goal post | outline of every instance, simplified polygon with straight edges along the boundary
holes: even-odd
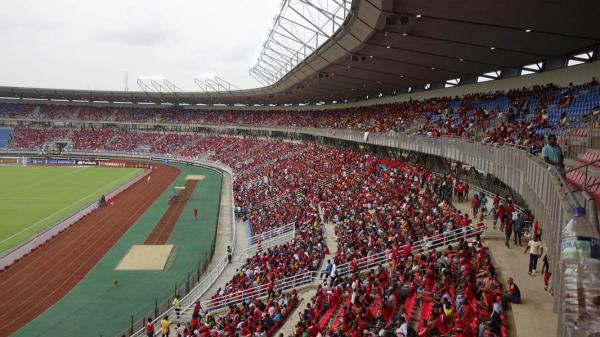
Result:
[[[0,156],[0,166],[27,166],[29,161],[29,158],[24,156]]]

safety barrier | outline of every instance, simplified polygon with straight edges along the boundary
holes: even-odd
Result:
[[[295,223],[290,223],[267,231],[266,231],[248,238],[248,246],[255,245],[266,240],[269,240],[273,238],[294,230],[295,228]]]
[[[252,300],[252,299],[267,296],[273,292],[284,291],[294,289],[298,287],[312,283],[319,271],[309,271],[275,281],[272,286],[267,284],[252,288],[213,298],[200,303],[203,309],[207,311],[217,310],[223,308],[233,305]],[[191,314],[192,306],[188,307],[184,307],[183,314]]]
[[[432,238],[427,238],[414,242],[410,248],[413,255],[425,253],[431,250],[445,247],[470,238],[474,238],[478,235],[482,234],[485,228],[483,226],[477,227],[472,225],[445,232]],[[385,251],[369,255],[365,257],[358,259],[354,262],[355,268],[352,267],[353,262],[347,262],[336,266],[336,272],[337,276],[342,276],[357,271],[362,271],[377,266],[389,263],[391,259],[391,250],[385,250]],[[398,246],[398,252],[402,252],[408,245]]]
[[[261,241],[259,241],[252,245],[249,245],[245,250],[244,256],[249,257],[261,252],[265,251],[272,247],[284,244],[293,240],[295,235],[295,230],[293,227],[291,230],[284,232],[277,236],[274,236],[268,239]]]

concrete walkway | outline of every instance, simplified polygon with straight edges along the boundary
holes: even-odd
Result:
[[[210,272],[223,257],[227,255],[227,246],[231,240],[232,228],[231,229],[232,209],[231,201],[232,199],[231,183],[232,185],[231,177],[225,173],[223,176],[223,188],[221,194],[222,198],[216,239],[215,244],[215,253],[206,271]],[[232,258],[232,262],[225,269],[218,279],[214,283],[212,287],[201,297],[201,301],[208,299],[221,287],[223,287],[234,276],[236,271],[243,263],[243,255],[248,245],[247,239],[246,226],[243,222],[237,222],[235,228],[235,250]]]
[[[554,297],[548,292],[544,291],[543,276],[540,272],[542,268],[542,260],[539,260],[537,269],[538,273],[533,276],[528,275],[529,254],[523,254],[529,239],[522,239],[523,247],[515,246],[512,236],[509,249],[504,245],[504,234],[497,228],[493,229],[493,222],[490,215],[484,222],[487,227],[484,237],[484,245],[490,249],[494,265],[499,275],[499,280],[506,286],[506,279],[512,277],[520,289],[522,296],[522,304],[512,304],[512,309],[508,311],[509,327],[509,336],[536,336],[553,337],[557,335],[557,315],[553,310]],[[454,204],[458,209],[471,215],[470,202]],[[488,209],[492,208],[491,201]]]
[[[232,235],[232,192],[231,188],[232,184],[231,177],[227,174],[223,174],[220,209],[215,244],[214,254],[208,266],[201,279],[210,273],[227,254],[227,246],[230,244]],[[233,276],[237,268],[243,264],[242,257],[247,246],[247,240],[246,227],[243,222],[237,222],[235,229],[235,250],[232,258],[232,262],[227,266],[208,291],[203,294],[200,299],[202,301],[210,298],[219,288],[224,286]],[[184,312],[180,319],[171,319],[171,333],[175,334],[175,323],[184,323],[192,318]]]

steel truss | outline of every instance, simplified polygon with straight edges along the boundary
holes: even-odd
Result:
[[[206,77],[195,77],[194,80],[195,84],[200,87],[203,92],[218,92],[225,91],[240,90],[240,88],[225,80],[217,76],[212,77],[214,78]]]
[[[141,77],[136,80],[138,85],[143,92],[157,92],[155,93],[168,92],[173,93],[180,92],[184,92],[179,87],[167,79],[166,78],[152,77]]]
[[[256,63],[249,71],[250,75],[263,85],[270,85],[275,83],[298,65],[324,43],[332,37],[343,24],[351,9],[352,0],[282,0],[280,14],[274,19],[274,23]]]

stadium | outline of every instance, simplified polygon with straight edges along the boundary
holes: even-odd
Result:
[[[360,337],[505,336],[589,336],[600,334],[600,112],[600,2],[462,1],[364,0],[277,0],[275,18],[261,34],[266,40],[251,41],[259,51],[245,75],[254,80],[255,87],[242,89],[218,76],[193,78],[198,89],[181,89],[175,80],[154,76],[137,76],[137,89],[129,90],[127,72],[123,91],[0,83],[0,260],[0,336]],[[11,69],[6,48],[2,78],[16,78],[29,67],[26,54],[19,69]],[[226,45],[236,36],[215,29],[208,32]],[[252,4],[234,6],[252,21]],[[205,14],[227,21],[227,13],[215,10]],[[235,33],[255,29],[231,22]],[[13,34],[0,23],[0,39]],[[103,61],[82,60],[93,69]],[[165,44],[182,40],[168,33]],[[147,48],[145,39],[134,48]]]

